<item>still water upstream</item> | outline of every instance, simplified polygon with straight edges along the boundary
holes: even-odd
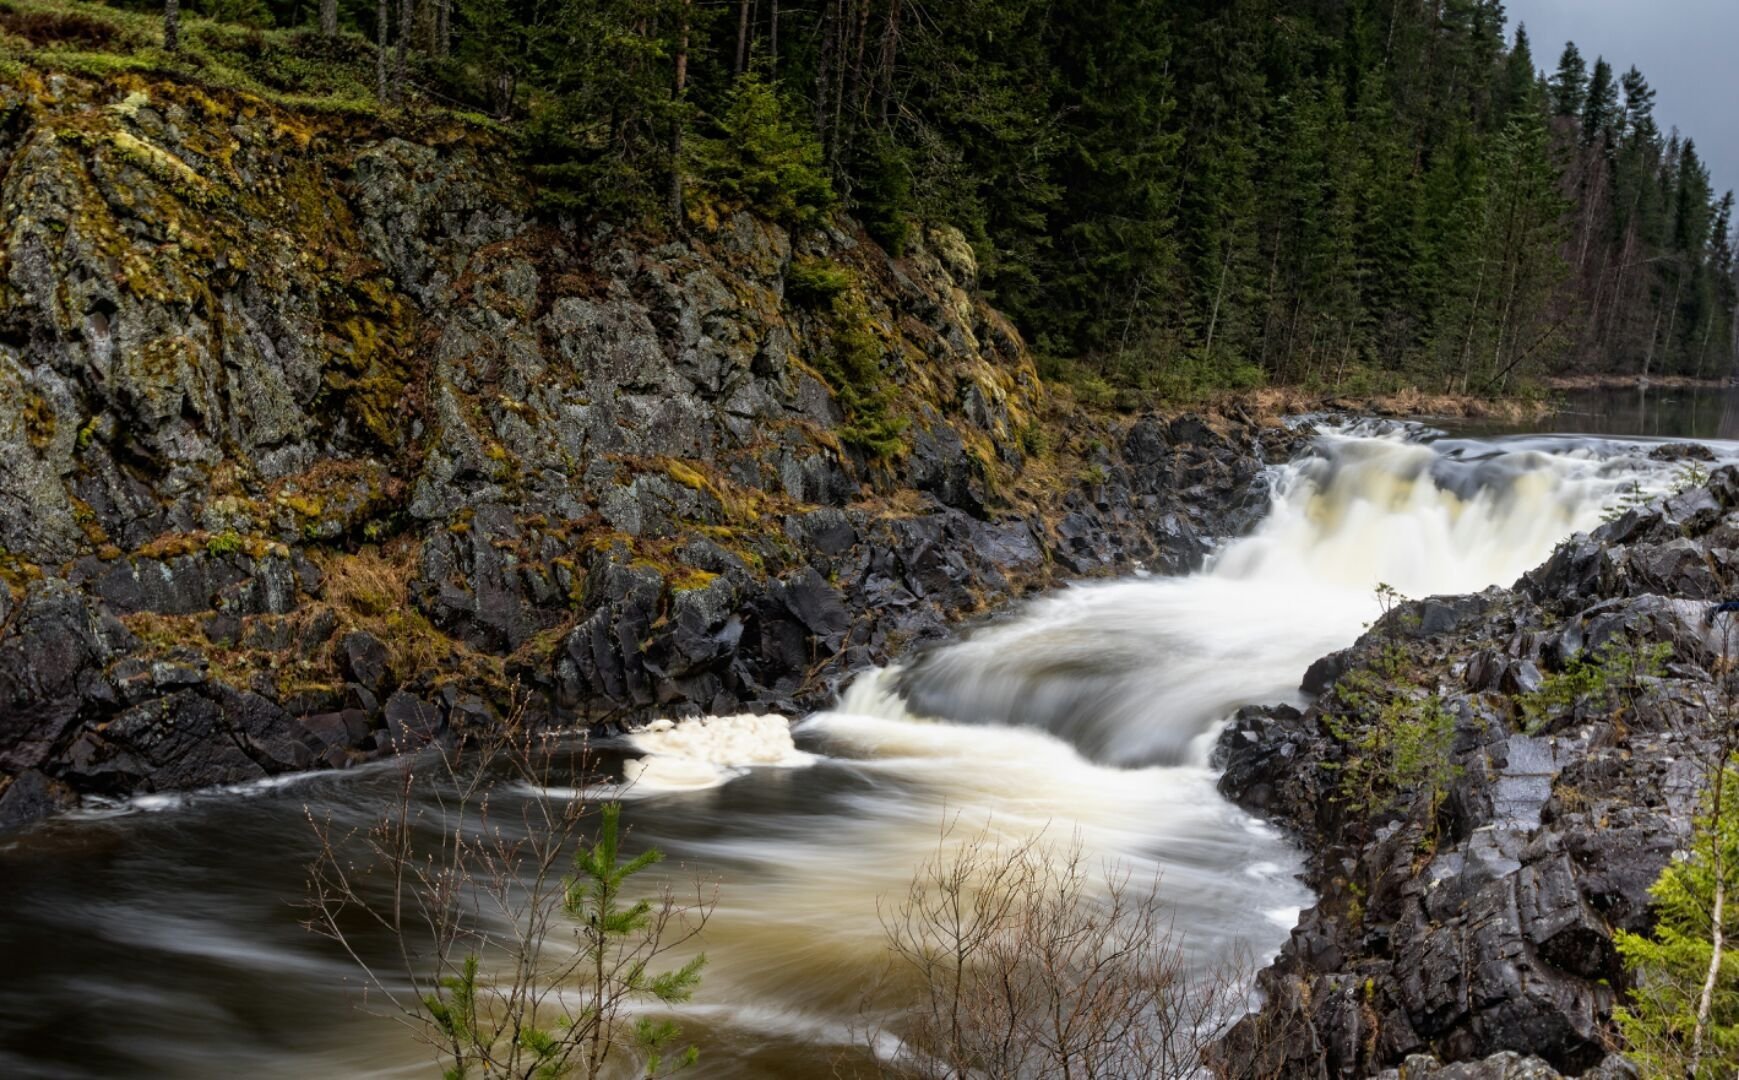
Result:
[[[638,775],[624,814],[636,846],[657,845],[670,856],[659,872],[717,880],[721,900],[704,942],[710,964],[684,1029],[705,1048],[699,1076],[772,1078],[825,1076],[852,1044],[863,989],[885,962],[877,901],[902,892],[949,814],[1014,835],[1079,836],[1089,852],[1161,881],[1172,922],[1193,964],[1212,965],[1240,952],[1262,960],[1277,950],[1309,895],[1294,878],[1301,861],[1280,834],[1219,798],[1208,756],[1218,725],[1242,704],[1296,700],[1299,677],[1313,659],[1353,641],[1378,609],[1372,589],[1381,581],[1412,597],[1509,584],[1571,533],[1593,527],[1624,489],[1670,487],[1676,467],[1650,460],[1651,437],[1739,437],[1739,412],[1722,396],[1667,408],[1591,403],[1540,426],[1578,434],[1476,432],[1375,425],[1322,431],[1311,453],[1274,471],[1271,512],[1251,535],[1226,544],[1203,571],[1180,579],[1142,578],[1070,588],[1034,602],[901,670],[862,672],[831,710],[784,725],[717,725],[711,734],[655,737],[605,752]],[[0,1076],[401,1076],[432,1074],[430,1056],[393,1024],[358,1008],[353,970],[333,946],[298,926],[305,867],[312,848],[304,807],[340,823],[366,824],[389,798],[397,777],[390,764],[233,791],[151,799],[70,816],[0,840]],[[1739,459],[1739,444],[1713,442],[1720,457]]]

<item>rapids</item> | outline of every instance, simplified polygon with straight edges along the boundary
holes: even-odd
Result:
[[[831,709],[796,723],[734,716],[662,725],[605,749],[626,790],[634,846],[657,845],[670,857],[659,872],[717,880],[721,900],[704,942],[710,961],[696,1002],[681,1012],[710,1077],[824,1076],[852,1045],[864,987],[884,963],[878,902],[901,892],[949,817],[1010,836],[1078,836],[1091,855],[1157,878],[1191,963],[1272,956],[1310,896],[1295,879],[1300,861],[1283,836],[1219,798],[1209,754],[1220,724],[1242,704],[1297,700],[1299,676],[1314,659],[1352,642],[1378,611],[1379,582],[1413,597],[1510,583],[1629,492],[1658,493],[1674,484],[1676,467],[1649,460],[1647,442],[1562,436],[1453,438],[1415,427],[1365,425],[1321,432],[1310,454],[1272,471],[1272,508],[1252,534],[1229,542],[1195,575],[1077,586],[1024,605],[955,644],[919,654],[902,668],[861,672]],[[389,763],[240,790],[149,800],[83,812],[0,842],[0,1075],[17,1076],[139,1074],[193,1076],[425,1075],[430,1058],[391,1023],[360,1011],[344,958],[296,925],[303,864],[311,852],[303,808],[361,825],[383,804],[395,781]],[[1720,456],[1739,460],[1739,445],[1720,443]]]

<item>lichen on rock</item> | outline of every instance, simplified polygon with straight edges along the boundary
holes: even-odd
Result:
[[[796,231],[744,211],[706,219],[678,236],[540,218],[512,149],[487,130],[444,119],[406,127],[128,71],[104,76],[27,72],[0,90],[0,566],[10,612],[0,624],[0,774],[14,779],[13,818],[62,805],[72,795],[197,786],[389,754],[402,735],[462,731],[519,705],[556,722],[631,724],[646,717],[804,710],[824,700],[836,680],[1059,576],[1194,566],[1210,537],[1247,525],[1273,429],[1092,417],[1046,391],[1020,338],[979,295],[970,248],[952,231],[930,228],[893,259],[844,217]],[[837,309],[792,283],[818,265],[848,284]]]

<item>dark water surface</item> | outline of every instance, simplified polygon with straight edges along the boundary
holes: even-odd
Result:
[[[1646,439],[1739,437],[1739,395],[1700,390],[1572,396],[1565,411],[1533,429],[1597,437],[1543,438],[1464,426],[1436,444],[1393,431],[1373,437],[1325,434],[1314,457],[1277,470],[1270,516],[1198,575],[1069,588],[935,656],[903,683],[890,671],[861,676],[833,711],[754,743],[746,729],[710,745],[641,744],[651,764],[623,814],[637,844],[664,848],[670,881],[695,872],[720,884],[720,905],[704,943],[710,961],[698,997],[680,1021],[703,1049],[702,1077],[824,1077],[851,1055],[862,990],[886,962],[877,904],[904,891],[914,866],[935,849],[943,815],[956,812],[1014,835],[1078,835],[1092,856],[1119,860],[1139,879],[1156,874],[1192,963],[1214,965],[1237,953],[1271,956],[1310,897],[1295,880],[1299,858],[1277,833],[1218,798],[1206,756],[1216,725],[1240,704],[1296,700],[1298,678],[1313,659],[1351,642],[1377,610],[1371,589],[1383,580],[1414,596],[1508,583],[1635,482],[1657,491],[1671,480],[1670,467],[1648,461]],[[315,852],[306,813],[363,826],[389,802],[399,767],[389,763],[232,792],[149,799],[57,820],[0,839],[0,1077],[81,1076],[292,1077],[434,1075],[431,1056],[398,1026],[361,1009],[354,969],[336,947],[299,926],[306,864]],[[910,686],[936,719],[913,715],[897,690]],[[370,937],[363,950],[385,959],[389,943]]]
[[[1566,433],[1674,440],[1739,440],[1739,388],[1686,388],[1654,387],[1625,390],[1595,390],[1563,392],[1556,397],[1560,404],[1555,412],[1538,420],[1517,424],[1476,420],[1447,421],[1442,425],[1457,433],[1502,434],[1543,434]]]

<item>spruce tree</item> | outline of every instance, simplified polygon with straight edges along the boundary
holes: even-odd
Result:
[[[1581,118],[1589,92],[1587,64],[1574,42],[1567,42],[1560,58],[1557,70],[1550,81],[1550,102],[1554,114],[1561,117]]]
[[[1499,87],[1497,106],[1500,117],[1505,118],[1519,108],[1538,108],[1539,86],[1529,40],[1525,26],[1518,26],[1513,44],[1505,60],[1502,81]]]
[[[1624,100],[1624,128],[1633,138],[1650,139],[1659,133],[1653,118],[1655,92],[1639,70],[1633,65],[1621,78]]]
[[[1614,943],[1635,981],[1627,1003],[1613,1012],[1630,1058],[1642,1067],[1643,1075],[1708,1080],[1732,1077],[1739,1069],[1739,959],[1728,945],[1716,965],[1716,940],[1731,944],[1739,933],[1739,794],[1739,771],[1729,768],[1713,787],[1711,802],[1696,822],[1688,859],[1668,865],[1651,890],[1656,924],[1647,935],[1617,931]],[[1698,1023],[1712,967],[1715,975],[1706,1021]]]
[[[1590,146],[1601,140],[1610,141],[1612,130],[1619,117],[1618,89],[1614,80],[1612,66],[1602,57],[1598,57],[1593,69],[1582,111],[1582,146]]]
[[[1559,366],[1724,368],[1733,351],[1731,274],[1718,270],[1711,196],[1658,129],[1648,82],[1566,44],[1549,78],[1542,78],[1524,26],[1507,36],[1499,0],[1291,5],[1275,0],[1081,0],[965,0],[917,9],[907,0],[832,0],[810,4],[669,0],[457,0],[454,62],[421,69],[439,94],[516,126],[544,209],[660,231],[682,226],[685,191],[718,205],[747,206],[799,229],[836,204],[897,255],[918,223],[958,226],[977,253],[980,289],[1060,371],[1087,372],[1122,389],[1181,394],[1263,378],[1419,382],[1476,389],[1510,369],[1540,374]],[[442,57],[447,0],[420,0],[392,22],[434,28],[415,43]],[[381,92],[391,94],[390,29],[382,20]],[[1562,240],[1573,276],[1548,256]],[[1085,389],[1096,401],[1114,398],[1103,382]],[[308,9],[263,0],[299,20]]]
[[[655,974],[647,970],[646,959],[653,952],[658,932],[653,901],[643,898],[627,900],[624,895],[630,879],[663,859],[662,852],[651,848],[624,862],[621,846],[620,805],[613,803],[602,806],[596,842],[574,854],[575,875],[567,882],[566,911],[579,925],[580,946],[598,1013],[582,1035],[587,1077],[603,1076],[619,1037],[617,1012],[633,997],[669,1005],[688,1001],[698,985],[705,958],[703,953],[675,970]],[[664,1069],[664,1055],[680,1034],[672,1024],[641,1017],[633,1027],[633,1042],[648,1059],[642,1075],[655,1077]],[[694,1064],[699,1051],[691,1045],[680,1051],[673,1065],[678,1069]]]

